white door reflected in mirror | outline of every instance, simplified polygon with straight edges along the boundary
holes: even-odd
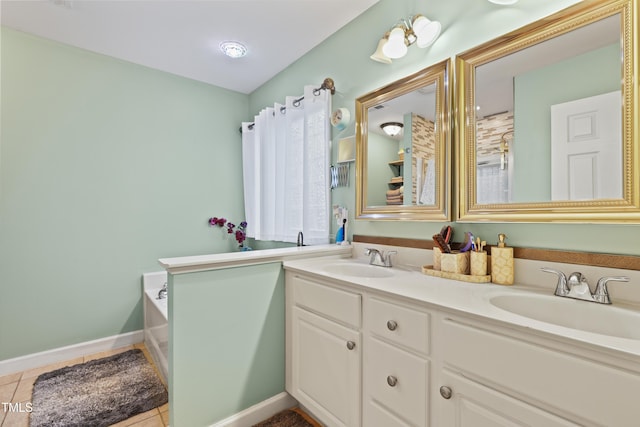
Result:
[[[551,191],[553,200],[577,200],[618,199],[622,198],[622,160],[620,90],[604,94],[551,106],[552,146],[551,158],[552,170]]]

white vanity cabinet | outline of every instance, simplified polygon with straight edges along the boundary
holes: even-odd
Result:
[[[458,308],[451,298],[438,305],[439,291],[449,292],[445,286],[458,286],[455,282],[423,284],[432,287],[425,300],[419,289],[411,295],[405,282],[403,295],[393,293],[396,277],[383,285],[379,282],[369,284],[364,280],[351,286],[346,281],[292,269],[286,270],[287,350],[287,391],[323,423],[329,426],[368,427],[577,427],[640,427],[640,362],[638,354],[580,340],[568,330],[566,335],[484,315],[473,303],[468,311]],[[478,298],[463,288],[451,288],[457,298]],[[411,281],[415,276],[405,273],[401,280]]]
[[[396,300],[368,294],[365,298],[364,315],[363,387],[363,425],[369,427],[383,427],[406,426],[425,427],[429,425],[429,399],[428,390],[430,367],[429,353],[430,349],[430,314],[423,309]]]
[[[518,426],[523,425],[551,427],[560,426],[637,427],[640,422],[640,368],[637,361],[599,351],[586,346],[572,345],[564,340],[557,340],[470,319],[443,315],[438,326],[438,351],[442,360],[441,375],[434,389],[434,405],[437,409],[441,425],[460,427]]]
[[[335,286],[328,285],[295,273],[286,272],[287,366],[286,390],[317,418],[328,426],[361,426],[361,357],[362,353],[361,326],[361,295]]]

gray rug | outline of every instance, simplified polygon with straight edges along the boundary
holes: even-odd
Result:
[[[281,411],[270,418],[257,424],[255,424],[251,427],[320,427],[320,425],[316,422],[300,408],[294,408]]]
[[[148,362],[141,350],[136,349],[108,357],[60,369],[40,375],[35,382],[32,397],[33,410],[30,416],[30,427],[105,427],[165,404],[168,400],[167,391],[154,369]]]

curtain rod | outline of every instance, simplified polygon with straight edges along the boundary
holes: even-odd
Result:
[[[323,82],[320,87],[313,90],[313,95],[318,96],[321,90],[328,90],[331,92],[331,96],[335,94],[335,87],[334,80],[330,78],[325,78]],[[300,103],[304,98],[303,96],[293,101],[293,106],[298,107]],[[252,123],[248,125],[248,129],[253,129],[256,123]],[[283,106],[280,109],[281,113],[284,113],[287,107]],[[242,133],[242,127],[239,128],[240,133]]]

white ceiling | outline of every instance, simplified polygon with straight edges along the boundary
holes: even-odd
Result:
[[[230,1],[194,0],[0,0],[1,25],[67,44],[243,93],[250,93],[309,51],[379,0],[236,0]],[[218,48],[220,41],[236,40],[245,44],[249,52],[246,57],[234,60],[223,55]]]

